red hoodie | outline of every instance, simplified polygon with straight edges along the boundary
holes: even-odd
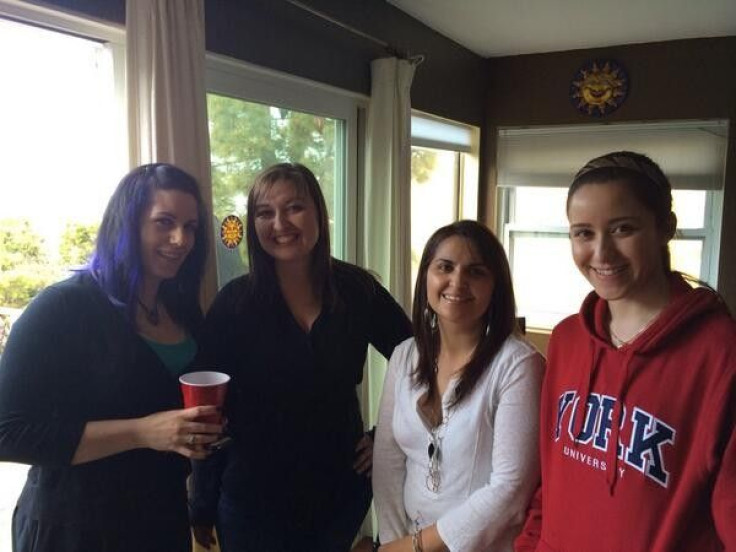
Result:
[[[609,552],[736,551],[736,324],[717,295],[705,288],[693,289],[678,275],[672,275],[672,300],[654,323],[630,344],[617,349],[610,344],[606,327],[608,305],[593,292],[585,299],[580,313],[565,320],[554,329],[548,349],[548,361],[541,406],[540,450],[542,463],[541,516],[538,497],[515,547],[516,551],[559,552]]]

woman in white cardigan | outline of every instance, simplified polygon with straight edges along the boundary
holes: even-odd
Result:
[[[391,357],[382,395],[374,452],[373,484],[379,524],[380,552],[486,552],[509,551],[525,517],[526,507],[539,479],[538,442],[538,406],[544,362],[542,356],[519,335],[515,315],[515,303],[509,267],[502,245],[484,225],[473,221],[461,221],[438,229],[427,243],[420,264],[415,291],[413,321],[415,336],[398,346]]]

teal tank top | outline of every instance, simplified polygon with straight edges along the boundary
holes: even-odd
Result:
[[[173,377],[178,380],[181,375],[187,372],[187,369],[195,357],[197,350],[197,346],[195,340],[189,336],[181,342],[173,344],[160,343],[149,339],[143,336],[144,340],[153,350]]]

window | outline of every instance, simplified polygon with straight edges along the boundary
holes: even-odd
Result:
[[[0,187],[0,320],[0,353],[10,324],[35,294],[49,284],[65,277],[69,269],[85,263],[92,248],[99,222],[112,190],[128,165],[122,97],[122,32],[94,27],[97,34],[94,38],[80,38],[79,33],[91,31],[87,26],[45,15],[42,24],[66,30],[60,32],[16,21],[34,20],[35,11],[0,2],[0,15],[12,16],[15,20],[0,18],[0,72],[6,81],[17,85],[0,87],[0,105],[13,108],[4,110],[0,133],[0,149],[5,160]]]
[[[127,148],[122,97],[123,51],[123,31],[72,17],[55,15],[46,9],[0,1],[0,73],[3,78],[0,94],[2,117],[0,124],[0,150],[4,159],[0,184],[0,356],[11,326],[30,300],[46,286],[67,276],[69,269],[84,263],[92,249],[98,225],[112,190],[127,168]],[[10,521],[28,466],[0,462],[0,552],[10,552]]]
[[[727,123],[722,121],[702,121],[624,125],[515,129],[500,129],[498,140],[498,228],[508,254],[513,276],[519,314],[526,317],[528,327],[550,329],[563,318],[577,311],[590,286],[571,261],[566,214],[567,188],[575,172],[589,159],[610,151],[629,150],[646,153],[659,163],[673,185],[673,206],[678,219],[678,234],[670,243],[673,267],[714,285],[717,274]]]
[[[412,118],[411,181],[411,270],[412,288],[415,281],[422,252],[427,241],[435,230],[462,218],[477,219],[478,171],[477,167],[478,147],[478,129],[424,115],[414,114]]]
[[[0,133],[0,149],[5,160],[0,187],[0,317],[4,318],[4,330],[38,291],[66,276],[70,268],[84,263],[91,251],[99,222],[112,190],[127,167],[123,108],[119,92],[122,82],[117,80],[116,68],[121,64],[120,45],[97,39],[88,39],[0,18],[0,72],[6,81],[18,85],[0,87],[0,105],[13,108],[4,110]],[[0,16],[6,11],[4,5],[0,4]]]
[[[324,86],[212,55],[208,62],[208,114],[210,134],[218,280],[219,287],[246,271],[247,253],[244,241],[235,249],[227,249],[219,238],[219,225],[227,215],[236,215],[245,225],[247,195],[257,174],[272,164],[285,161],[302,163],[314,172],[322,188],[329,212],[332,250],[334,257],[354,260],[355,192],[355,168],[357,103],[355,98]]]

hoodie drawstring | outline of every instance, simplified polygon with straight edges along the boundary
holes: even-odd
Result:
[[[635,352],[632,348],[626,347],[621,365],[616,388],[614,409],[611,414],[611,428],[608,448],[606,454],[607,465],[606,478],[610,495],[613,496],[618,479],[618,473],[619,461],[618,450],[620,431],[624,415],[624,408],[625,398],[631,378],[631,366]],[[578,447],[578,437],[582,434],[587,414],[587,402],[595,375],[599,368],[604,348],[599,346],[594,340],[589,340],[591,360],[590,369],[582,371],[577,393],[578,406],[575,410],[572,432],[575,437],[574,446]]]
[[[608,467],[606,475],[606,480],[609,486],[609,494],[613,496],[618,479],[618,469],[619,463],[618,448],[620,432],[624,414],[626,393],[630,382],[631,369],[631,365],[635,350],[629,348],[625,353],[621,368],[623,373],[619,380],[617,390],[615,395],[616,401],[612,414],[611,425],[611,431],[609,445],[607,452],[607,459]]]
[[[586,416],[587,404],[587,400],[591,387],[594,373],[596,372],[601,355],[601,349],[597,347],[594,341],[589,341],[591,360],[590,369],[582,371],[580,382],[578,386],[577,393],[578,406],[573,423],[572,433],[575,437],[573,443],[576,448],[578,445],[578,438],[582,432]]]

